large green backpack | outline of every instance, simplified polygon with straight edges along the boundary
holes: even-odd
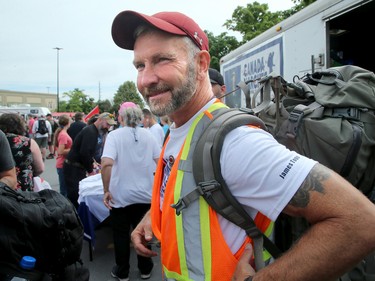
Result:
[[[262,269],[265,265],[262,252],[265,248],[275,259],[280,256],[282,251],[286,251],[290,246],[302,233],[308,227],[305,221],[298,218],[285,217],[283,213],[275,223],[278,227],[275,231],[275,235],[276,241],[272,241],[259,230],[252,219],[247,213],[243,207],[231,193],[226,183],[221,174],[220,156],[223,143],[226,136],[230,131],[240,126],[249,125],[254,125],[262,129],[267,130],[262,121],[246,109],[235,109],[221,108],[220,111],[203,132],[196,145],[193,158],[193,173],[197,186],[192,192],[180,198],[178,202],[173,206],[176,210],[177,215],[193,201],[202,196],[211,207],[225,218],[245,230],[248,236],[252,238],[254,242],[254,253],[255,263],[257,270]],[[357,281],[362,280],[375,281],[375,255],[371,254],[352,270],[336,281]]]
[[[349,65],[336,67],[306,75],[303,79],[297,79],[292,83],[288,83],[280,76],[264,78],[258,93],[262,93],[262,101],[256,105],[256,93],[252,98],[252,108],[255,114],[265,122],[269,130],[279,142],[301,154],[316,160],[339,173],[370,198],[375,199],[373,193],[375,185],[375,77],[374,73],[359,67]]]
[[[374,188],[375,184],[375,114],[375,75],[371,72],[355,66],[345,66],[330,69],[308,75],[303,79],[288,83],[280,76],[271,76],[261,78],[259,90],[251,97],[245,92],[248,107],[252,107],[251,113],[259,117],[265,124],[264,128],[259,120],[241,110],[225,110],[212,120],[199,139],[195,149],[193,161],[193,172],[197,185],[197,190],[183,197],[175,206],[177,212],[199,196],[203,196],[210,205],[224,217],[246,230],[247,234],[255,239],[255,259],[258,269],[265,265],[261,262],[259,245],[267,249],[275,257],[279,257],[278,248],[285,251],[297,240],[308,227],[307,221],[299,218],[292,218],[282,214],[276,222],[275,239],[276,247],[258,230],[253,222],[230,192],[221,174],[220,157],[221,149],[225,136],[236,127],[254,123],[269,131],[279,142],[291,149],[316,160],[338,172],[375,202]],[[371,254],[352,270],[340,278],[340,281],[375,280],[375,254]],[[257,100],[259,93],[261,97],[259,103]]]
[[[375,203],[375,76],[373,72],[356,66],[346,65],[308,74],[300,80],[297,76],[292,83],[286,82],[282,77],[271,75],[262,79],[258,90],[251,98],[251,106],[253,111],[266,125],[268,129],[278,141],[290,149],[316,160],[334,170],[350,182]],[[306,221],[300,218],[292,218],[283,214],[275,223],[275,232],[276,244],[283,250],[287,250],[302,234],[309,226]],[[375,280],[375,253],[374,252],[339,280]]]

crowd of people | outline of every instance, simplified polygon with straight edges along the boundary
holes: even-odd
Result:
[[[56,158],[56,169],[59,181],[60,191],[63,195],[67,197],[78,207],[76,201],[79,181],[87,176],[95,174],[100,166],[102,152],[104,147],[105,139],[109,130],[117,128],[114,114],[106,113],[93,116],[87,123],[83,121],[84,112],[77,112],[74,116],[74,120],[67,115],[62,115],[55,119],[51,114],[39,116],[29,115],[26,121],[20,114],[14,113],[5,113],[0,116],[0,130],[4,133],[9,143],[15,164],[17,177],[17,183],[16,188],[25,191],[34,191],[34,183],[33,178],[39,176],[44,172],[46,160]],[[74,147],[73,152],[69,153],[76,137],[85,127],[89,127],[85,131],[77,141],[76,147]],[[40,121],[46,125],[47,131],[42,133],[39,129]],[[71,187],[67,188],[64,174],[72,172],[75,171],[68,178],[68,183]],[[84,171],[75,169],[81,166],[85,167]],[[143,126],[143,113],[142,120],[138,126]],[[72,191],[68,197],[68,189]],[[66,170],[68,171],[64,173],[64,165]],[[74,163],[73,168],[69,168]]]

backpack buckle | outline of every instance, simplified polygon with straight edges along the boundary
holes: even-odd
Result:
[[[360,114],[361,116],[360,110],[359,110],[356,108],[333,108],[332,111],[332,117],[340,117],[353,120],[360,120]]]
[[[298,124],[303,117],[305,112],[294,109],[290,114],[288,118],[290,122],[293,122]]]
[[[205,198],[207,198],[211,197],[213,191],[215,191],[221,188],[221,187],[220,183],[215,180],[210,180],[212,181],[203,182],[199,183],[197,187],[192,191],[179,199],[175,204],[171,204],[170,206],[176,210],[176,215],[178,216],[181,214],[182,210],[186,209],[192,202],[196,200],[201,196]]]
[[[218,181],[214,180],[209,180],[211,181],[201,182],[199,183],[197,187],[197,188],[201,195],[207,198],[212,196],[212,192],[213,192],[221,188],[221,184]]]
[[[304,116],[304,111],[294,109],[290,114],[288,118],[288,123],[286,135],[290,138],[294,139],[297,135],[298,129],[301,121]]]
[[[177,202],[176,204],[171,204],[170,206],[176,210],[176,215],[178,216],[180,215],[182,210],[186,208],[187,208],[188,204],[185,203],[184,198],[180,198]]]

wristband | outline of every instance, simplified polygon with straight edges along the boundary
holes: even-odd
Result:
[[[251,276],[247,278],[243,281],[252,281],[253,279],[253,277]]]

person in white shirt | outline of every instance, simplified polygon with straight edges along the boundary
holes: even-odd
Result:
[[[122,127],[114,130],[109,133],[106,140],[101,158],[102,170],[101,172],[104,191],[104,204],[110,210],[110,214],[113,231],[115,258],[116,263],[111,272],[112,276],[121,280],[128,280],[129,276],[130,242],[130,232],[131,228],[135,228],[150,207],[154,174],[161,149],[149,130],[138,126],[142,118],[142,111],[138,106],[131,102],[125,102],[120,106],[118,119]],[[151,258],[138,255],[138,267],[142,279],[148,279],[152,273],[153,263]]]
[[[32,133],[36,142],[41,150],[43,161],[45,161],[46,157],[46,153],[48,146],[48,142],[51,141],[52,133],[52,128],[50,122],[47,121],[44,115],[42,115],[34,122],[32,130]],[[47,133],[42,134],[38,132],[39,126],[39,121],[43,119],[47,127],[48,131]]]
[[[225,107],[214,96],[208,72],[211,61],[207,36],[194,20],[179,12],[160,12],[151,16],[132,11],[123,11],[115,17],[112,27],[112,38],[119,47],[134,51],[133,63],[137,72],[137,88],[149,106],[152,113],[158,116],[168,115],[173,121],[170,130],[169,140],[165,143],[155,175],[151,209],[132,233],[132,241],[137,253],[150,257],[159,254],[146,247],[155,235],[161,242],[161,261],[166,280],[286,280],[291,281],[310,280],[334,280],[351,268],[367,255],[375,251],[375,205],[350,183],[330,169],[281,145],[266,131],[245,126],[234,129],[225,137],[220,158],[222,176],[230,190],[252,217],[259,211],[273,221],[282,213],[307,219],[311,226],[289,250],[269,265],[255,272],[249,260],[252,255],[251,245],[246,243],[246,232],[215,213],[203,199],[195,200],[178,216],[171,206],[196,185],[191,175],[191,154],[188,149],[195,144],[190,136],[199,137],[198,126],[203,118],[209,119],[210,113],[220,106]]]
[[[156,117],[146,108],[145,107],[142,111],[143,113],[143,117],[142,121],[144,128],[148,128],[153,135],[156,139],[161,148],[162,147],[165,135],[163,128],[156,120]]]

